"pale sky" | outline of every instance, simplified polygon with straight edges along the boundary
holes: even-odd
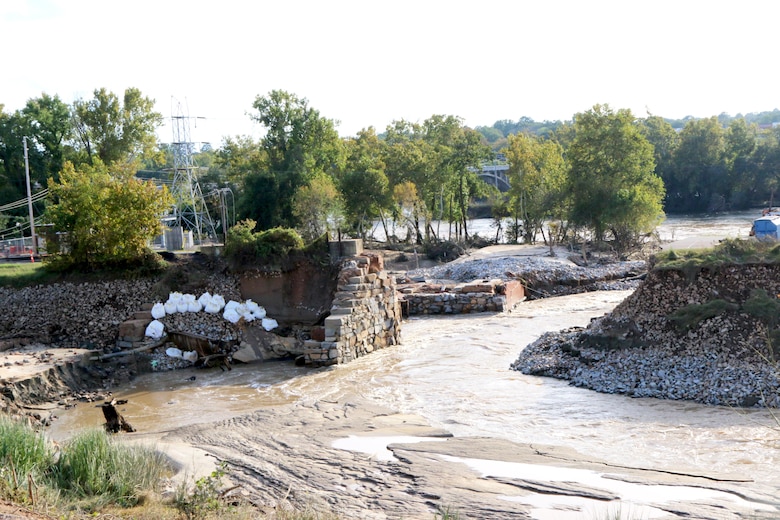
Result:
[[[777,1],[485,0],[478,1],[264,0],[177,1],[165,0],[0,0],[0,101],[8,114],[44,92],[70,103],[77,98],[91,99],[94,89],[104,87],[120,96],[129,86],[156,100],[156,108],[169,122],[180,106],[192,119],[191,140],[220,146],[223,136],[248,135],[259,138],[263,131],[247,117],[255,97],[279,88],[303,97],[323,116],[339,121],[338,132],[346,137],[372,125],[381,133],[393,119],[420,122],[434,114],[461,116],[468,126],[489,125],[500,119],[566,120],[598,103],[672,118],[767,111],[780,107],[780,69],[778,63],[780,5]],[[172,141],[170,124],[158,131],[161,142]]]

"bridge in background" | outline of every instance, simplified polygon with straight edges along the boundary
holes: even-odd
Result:
[[[492,163],[494,164],[483,164],[482,169],[478,174],[484,181],[498,188],[501,192],[505,192],[509,190],[510,186],[507,175],[509,168],[509,164]]]

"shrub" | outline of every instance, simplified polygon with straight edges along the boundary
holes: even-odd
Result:
[[[430,242],[425,244],[425,254],[430,259],[444,262],[448,262],[456,259],[466,252],[464,248],[456,242],[452,241],[443,241],[439,242]]]
[[[145,256],[148,242],[161,232],[160,215],[174,203],[167,189],[158,190],[154,183],[141,181],[133,177],[135,172],[131,165],[112,164],[111,169],[97,159],[94,166],[80,166],[78,170],[69,161],[64,164],[58,183],[50,178],[49,184],[51,202],[47,209],[47,217],[57,231],[66,233],[64,250],[59,253],[67,257],[76,265],[91,266],[136,260]]]
[[[255,242],[256,254],[261,258],[268,258],[277,259],[286,257],[291,251],[303,249],[304,243],[299,234],[294,229],[282,228],[278,227],[262,231],[256,235]]]
[[[304,242],[298,233],[292,229],[278,227],[258,232],[253,231],[256,225],[255,221],[248,219],[240,222],[229,231],[225,246],[225,256],[229,263],[234,267],[251,264],[281,265],[290,254],[304,249]]]
[[[195,520],[203,517],[209,513],[221,513],[227,506],[223,499],[223,480],[227,471],[227,464],[223,462],[211,474],[197,479],[191,492],[188,491],[187,483],[183,482],[179,488],[174,501],[175,507],[189,520]]]

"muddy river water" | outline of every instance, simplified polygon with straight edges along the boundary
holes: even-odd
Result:
[[[586,324],[590,318],[604,314],[629,294],[624,291],[592,293],[526,302],[510,314],[411,319],[404,324],[402,345],[377,352],[347,365],[326,369],[312,370],[278,362],[238,367],[231,372],[207,371],[183,371],[143,375],[114,395],[130,400],[123,413],[139,431],[165,431],[185,425],[220,420],[262,408],[301,400],[336,399],[352,392],[402,412],[416,414],[456,436],[489,436],[518,442],[565,446],[612,463],[675,471],[736,475],[780,487],[780,427],[770,411],[713,407],[690,403],[609,395],[572,387],[563,381],[524,375],[508,369],[520,350],[545,331]],[[63,438],[82,428],[103,423],[99,408],[81,405],[63,414],[52,426],[51,436]]]
[[[230,372],[191,370],[143,375],[113,394],[129,401],[122,412],[138,430],[163,432],[183,426],[226,419],[266,407],[356,394],[395,410],[424,417],[431,425],[452,433],[455,437],[482,436],[518,442],[565,446],[608,462],[663,470],[736,475],[780,489],[780,424],[770,411],[758,409],[734,409],[681,402],[608,395],[569,386],[565,381],[527,376],[508,369],[520,350],[546,331],[587,324],[591,318],[605,314],[629,294],[625,291],[598,292],[526,302],[503,315],[482,314],[439,318],[413,318],[403,324],[402,345],[373,353],[347,365],[322,369],[300,368],[284,361],[237,367]],[[61,414],[50,430],[51,437],[63,439],[83,428],[102,424],[100,409],[83,404]]]

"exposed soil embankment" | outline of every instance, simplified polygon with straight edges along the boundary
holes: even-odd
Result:
[[[65,282],[21,288],[0,288],[0,300],[4,304],[0,318],[0,408],[15,414],[43,401],[61,402],[67,394],[77,399],[86,389],[102,390],[133,376],[136,370],[133,357],[116,357],[109,363],[86,363],[89,358],[95,359],[106,354],[121,355],[124,348],[119,340],[120,324],[132,319],[143,309],[156,302],[165,301],[171,291],[199,294],[206,292],[222,295],[225,300],[243,300],[240,280],[248,275],[230,272],[219,259],[197,254],[168,255],[169,268],[156,276],[129,280],[118,279],[99,281]],[[293,274],[298,274],[285,302],[294,296],[304,302],[289,308],[279,322],[282,327],[315,316],[315,321],[330,305],[333,290],[325,291],[313,310],[314,303],[305,298],[306,281],[317,280],[314,290],[333,277],[330,268],[300,270],[296,264]],[[175,331],[197,333],[219,343],[226,334],[235,337],[246,324],[230,324],[221,315],[197,314],[174,314],[166,319],[166,326]],[[278,272],[272,280],[286,280],[285,276]]]
[[[780,266],[767,264],[753,265],[727,265],[685,273],[679,270],[653,269],[636,291],[607,316],[595,320],[586,328],[546,334],[522,352],[512,367],[524,373],[566,379],[575,385],[609,393],[621,393],[639,397],[692,400],[707,404],[739,406],[780,406],[778,371],[771,345],[776,325],[772,315],[780,289]]]

